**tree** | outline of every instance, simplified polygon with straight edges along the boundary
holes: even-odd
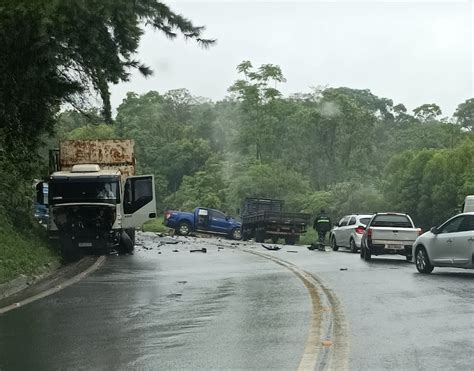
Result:
[[[272,127],[276,120],[272,115],[272,103],[282,95],[276,88],[277,83],[285,82],[286,81],[279,66],[268,64],[263,64],[256,71],[253,67],[250,61],[244,61],[237,66],[237,72],[244,74],[244,79],[237,80],[227,91],[235,93],[238,99],[242,102],[241,107],[243,115],[240,133],[240,142],[242,146],[250,147],[254,147],[256,160],[261,160],[269,157],[268,148],[273,145],[271,136],[273,132]]]
[[[88,93],[97,92],[103,101],[102,113],[106,122],[111,122],[110,94],[108,85],[129,80],[131,70],[136,69],[146,76],[152,74],[152,70],[134,57],[146,24],[170,38],[175,38],[179,32],[186,38],[196,40],[201,46],[209,46],[215,41],[202,38],[203,27],[194,26],[191,21],[175,13],[165,4],[156,0],[120,0],[108,1],[88,0],[53,1],[45,0],[5,0],[0,8],[0,50],[7,51],[0,53],[0,128],[4,145],[13,150],[19,146],[18,137],[28,152],[35,148],[37,138],[45,131],[51,131],[54,125],[54,115],[62,103],[68,103],[79,109]]]
[[[463,127],[471,131],[474,131],[474,98],[472,98],[467,100],[463,103],[459,104],[453,116],[456,118],[458,124]]]
[[[442,114],[442,112],[440,108],[437,104],[431,103],[433,104],[424,104],[414,109],[413,112],[416,118],[420,120],[422,122],[426,122],[434,120]]]

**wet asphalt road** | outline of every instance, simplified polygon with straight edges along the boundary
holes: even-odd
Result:
[[[110,256],[99,270],[81,281],[53,295],[0,316],[0,370],[21,369],[49,370],[66,369],[298,369],[306,343],[312,307],[308,291],[294,273],[270,260],[241,251],[246,248],[285,260],[319,277],[339,299],[349,326],[347,336],[350,342],[349,369],[372,370],[390,369],[405,370],[435,369],[470,370],[474,368],[474,271],[436,268],[432,275],[418,275],[413,265],[400,258],[375,258],[369,263],[360,260],[358,256],[343,251],[335,252],[310,251],[303,247],[282,246],[280,251],[267,251],[258,244],[231,245],[231,241],[212,239],[183,239],[184,243],[157,246],[162,239],[143,235],[141,245],[133,256]],[[202,247],[209,249],[207,254],[188,251]]]

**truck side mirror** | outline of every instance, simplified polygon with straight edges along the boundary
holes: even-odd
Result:
[[[48,202],[47,195],[45,195],[44,190],[44,182],[41,182],[36,185],[36,200],[38,204],[43,205],[48,205]]]

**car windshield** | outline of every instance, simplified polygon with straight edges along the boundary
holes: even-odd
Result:
[[[76,181],[72,182],[60,181],[56,181],[50,182],[49,189],[49,193],[50,205],[58,204],[80,202],[97,202],[114,204],[120,201],[119,186],[117,181],[104,181],[102,182],[96,180],[92,181]]]
[[[371,224],[372,227],[386,227],[407,228],[411,228],[412,224],[407,216],[403,215],[377,215]]]

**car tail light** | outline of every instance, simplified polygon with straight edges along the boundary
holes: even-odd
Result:
[[[367,238],[370,239],[372,238],[372,229],[369,228],[367,231]]]
[[[166,211],[165,214],[165,219],[169,219],[171,217],[172,213],[170,211]]]
[[[418,236],[422,235],[423,233],[423,229],[421,228],[417,228]]]
[[[363,234],[365,232],[365,228],[362,226],[358,226],[355,230],[356,233],[359,234]]]

